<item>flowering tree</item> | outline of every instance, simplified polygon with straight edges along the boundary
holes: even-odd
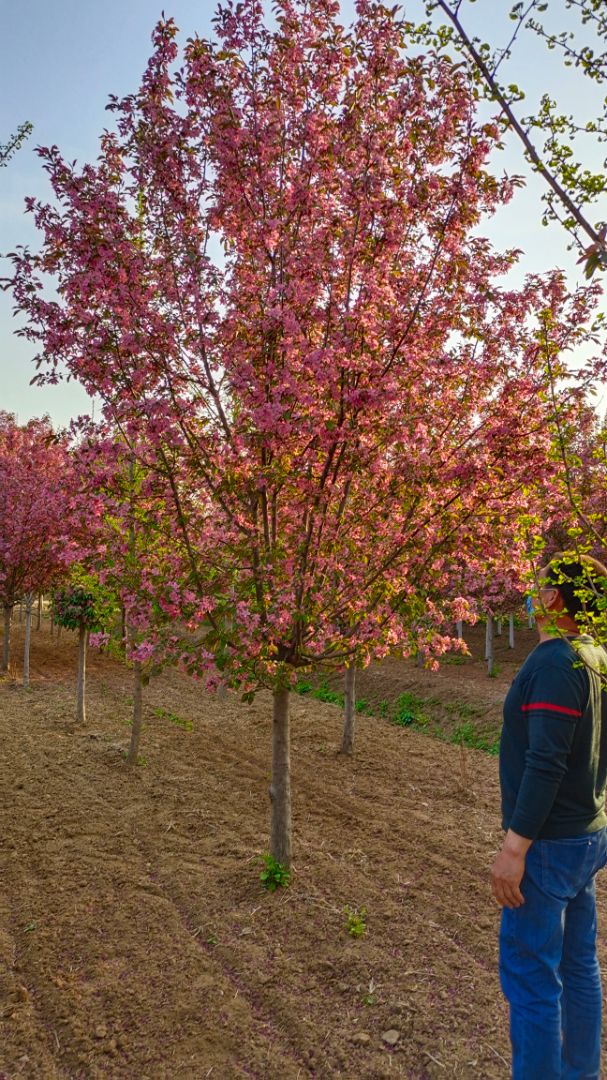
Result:
[[[496,254],[476,226],[513,191],[508,179],[497,180],[484,165],[498,132],[474,119],[474,97],[463,74],[445,59],[407,51],[407,28],[383,5],[359,0],[355,25],[347,32],[337,23],[337,2],[278,0],[274,30],[269,30],[257,0],[222,7],[216,20],[217,43],[192,38],[177,72],[176,28],[170,20],[157,25],[153,53],[138,94],[113,103],[118,132],[103,134],[99,161],[78,171],[54,148],[39,150],[52,181],[57,204],[28,203],[44,239],[40,253],[16,252],[13,287],[19,309],[30,317],[25,333],[42,345],[40,379],[57,380],[61,364],[105,401],[105,410],[145,467],[162,476],[172,495],[174,524],[189,563],[186,576],[163,570],[175,618],[187,609],[201,631],[187,649],[190,670],[219,671],[247,696],[267,685],[273,692],[271,851],[282,864],[291,858],[288,700],[299,669],[331,669],[418,647],[419,616],[429,587],[440,597],[445,550],[484,515],[529,505],[550,449],[535,317],[545,309],[564,320],[566,299],[560,278],[531,279],[517,292],[496,281],[512,266],[516,253]],[[54,274],[60,298],[46,299],[41,275]],[[483,560],[485,550],[469,543],[466,557]]]
[[[23,598],[26,602],[26,636],[24,660],[24,681],[27,686],[29,679],[29,647],[32,605],[35,594],[49,587],[64,572],[63,557],[69,535],[68,495],[69,481],[69,460],[64,442],[55,435],[48,419],[34,420],[20,427],[12,414],[0,411],[0,594],[4,615],[4,629],[2,671],[9,667],[12,613],[16,602]]]
[[[175,625],[174,578],[187,579],[188,568],[179,535],[175,536],[173,503],[161,471],[142,467],[137,445],[129,449],[117,431],[83,421],[79,426],[79,441],[73,452],[74,468],[77,478],[73,493],[74,513],[82,524],[78,559],[120,603],[124,616],[125,634],[118,647],[133,671],[133,708],[130,745],[126,761],[129,766],[137,763],[142,723],[143,688],[153,673],[166,663],[178,663],[183,655],[183,644],[189,633],[190,615],[196,611],[196,594],[183,588],[179,590],[181,623]],[[98,636],[99,644],[107,645],[111,635],[105,632]],[[94,529],[89,528],[92,517],[96,523]]]

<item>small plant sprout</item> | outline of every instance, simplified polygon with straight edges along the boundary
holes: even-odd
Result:
[[[159,718],[168,720],[172,724],[181,728],[186,731],[193,731],[193,722],[189,719],[183,718],[171,711],[161,707],[154,708],[155,715]]]
[[[275,892],[278,887],[286,887],[290,884],[291,872],[287,867],[279,862],[270,854],[266,854],[261,858],[264,864],[264,868],[260,875],[260,880],[264,888],[271,892]]]
[[[346,916],[346,928],[351,937],[358,939],[364,935],[367,929],[366,922],[367,911],[365,907],[357,908],[347,906],[343,909]]]
[[[148,767],[148,759],[141,755],[138,755],[135,764],[140,767]],[[128,751],[122,751],[121,755],[124,760],[126,760],[128,755]]]

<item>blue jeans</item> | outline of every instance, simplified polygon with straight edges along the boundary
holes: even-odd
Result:
[[[521,889],[526,902],[517,909],[503,909],[500,933],[500,978],[503,992],[510,1005],[510,1026],[513,1080],[600,1080],[601,998],[601,981],[596,949],[597,926],[595,892],[595,875],[607,862],[607,832],[605,828],[589,835],[563,840],[536,840],[529,849]]]

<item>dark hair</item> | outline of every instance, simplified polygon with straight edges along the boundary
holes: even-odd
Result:
[[[607,602],[607,568],[595,558],[583,554],[576,559],[562,553],[556,553],[551,559],[544,578],[546,584],[556,586],[564,602],[566,613],[575,620],[577,616],[583,613],[592,616],[598,616],[605,607],[605,603],[598,603],[602,599]]]

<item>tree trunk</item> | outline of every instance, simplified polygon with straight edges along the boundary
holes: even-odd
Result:
[[[459,640],[463,640],[463,621],[459,619],[456,623],[456,635]]]
[[[354,744],[356,711],[355,710],[356,695],[355,691],[356,671],[355,663],[351,663],[346,669],[345,673],[344,688],[344,719],[341,752],[345,754],[352,755]]]
[[[41,629],[42,609],[43,597],[41,593],[38,595],[37,614],[36,630],[38,631]]]
[[[292,850],[291,821],[290,756],[289,707],[289,690],[281,689],[273,692],[272,757],[272,774],[270,790],[271,810],[271,831],[270,852],[276,861],[286,867],[290,867]]]
[[[142,721],[142,696],[143,690],[142,667],[142,663],[134,660],[133,667],[133,708],[131,737],[129,749],[126,762],[128,767],[136,764],[138,758]]]
[[[3,644],[2,671],[8,671],[10,660],[10,647],[13,607],[14,605],[4,604],[4,633]]]
[[[31,639],[32,613],[34,597],[34,593],[27,593],[25,599],[25,632],[24,645],[23,668],[23,686],[27,688],[30,684],[30,655]]]
[[[488,675],[493,675],[494,653],[493,616],[487,613],[486,632],[486,641],[485,658],[487,662]]]
[[[501,617],[497,619],[496,624],[496,635],[501,637],[502,633],[502,619]]]
[[[88,630],[81,624],[79,631],[78,660],[77,691],[76,721],[84,723],[86,719],[85,700],[86,676],[86,656],[88,640]]]
[[[513,650],[515,645],[514,638],[514,615],[510,613],[509,618],[509,648]]]
[[[535,620],[534,619],[534,615],[532,611],[530,611],[532,610],[528,611],[528,627],[529,629],[533,629]]]

